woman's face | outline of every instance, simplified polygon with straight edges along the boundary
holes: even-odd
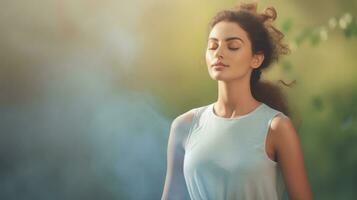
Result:
[[[209,35],[207,48],[206,53],[206,62],[210,76],[215,80],[230,81],[238,79],[247,78],[247,76],[251,77],[250,76],[252,69],[259,67],[263,59],[263,54],[252,55],[251,43],[246,32],[237,24],[233,22],[227,22],[223,21],[216,24],[212,29]],[[225,66],[215,66],[213,65],[218,62],[220,62]]]

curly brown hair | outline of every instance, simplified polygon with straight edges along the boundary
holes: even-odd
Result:
[[[252,54],[260,53],[264,53],[264,59],[260,67],[253,69],[250,80],[250,83],[253,97],[262,102],[282,112],[288,116],[290,116],[290,111],[288,107],[286,98],[279,86],[269,81],[264,81],[260,80],[261,71],[269,67],[274,62],[278,61],[281,55],[289,54],[290,52],[288,45],[283,43],[284,34],[276,28],[274,27],[273,22],[277,17],[277,13],[274,7],[268,7],[261,13],[257,13],[257,3],[253,2],[249,3],[241,2],[231,9],[220,10],[211,20],[209,24],[209,31],[219,22],[223,21],[236,23],[244,30],[245,30],[252,45]],[[292,83],[288,84],[281,80],[278,81],[288,87],[295,82],[295,79]]]

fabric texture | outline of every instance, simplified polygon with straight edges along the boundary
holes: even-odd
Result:
[[[184,144],[185,153],[184,157],[183,168],[184,177],[189,195],[192,200],[279,200],[283,198],[283,194],[285,187],[280,167],[277,162],[270,159],[266,153],[265,149],[266,139],[272,119],[279,114],[287,117],[285,114],[262,103],[252,111],[245,115],[233,118],[226,118],[215,115],[213,103],[202,107],[194,108],[194,114],[187,138]]]

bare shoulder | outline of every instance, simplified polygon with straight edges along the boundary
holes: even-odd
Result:
[[[293,123],[292,122],[289,117],[286,116],[282,114],[277,114],[272,120],[270,128],[274,131],[278,131],[279,133],[279,130],[294,129]]]
[[[189,133],[190,128],[192,124],[194,115],[195,109],[191,109],[191,110],[185,112],[176,117],[172,122],[171,126],[170,135],[172,134],[173,137],[177,139],[175,140],[180,142],[180,146],[181,144],[183,149],[187,137]]]
[[[272,120],[270,128],[272,133],[273,141],[275,148],[279,151],[286,150],[286,148],[291,148],[294,146],[299,145],[300,141],[298,135],[292,122],[290,118],[284,115],[280,114],[276,116],[272,119]]]

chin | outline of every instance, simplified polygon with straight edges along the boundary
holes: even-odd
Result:
[[[228,78],[220,74],[213,74],[215,75],[211,75],[211,78],[214,80],[221,81],[225,81],[230,80]]]
[[[242,79],[239,77],[234,77],[221,74],[211,74],[210,77],[214,80],[218,81],[229,82],[239,79]]]

